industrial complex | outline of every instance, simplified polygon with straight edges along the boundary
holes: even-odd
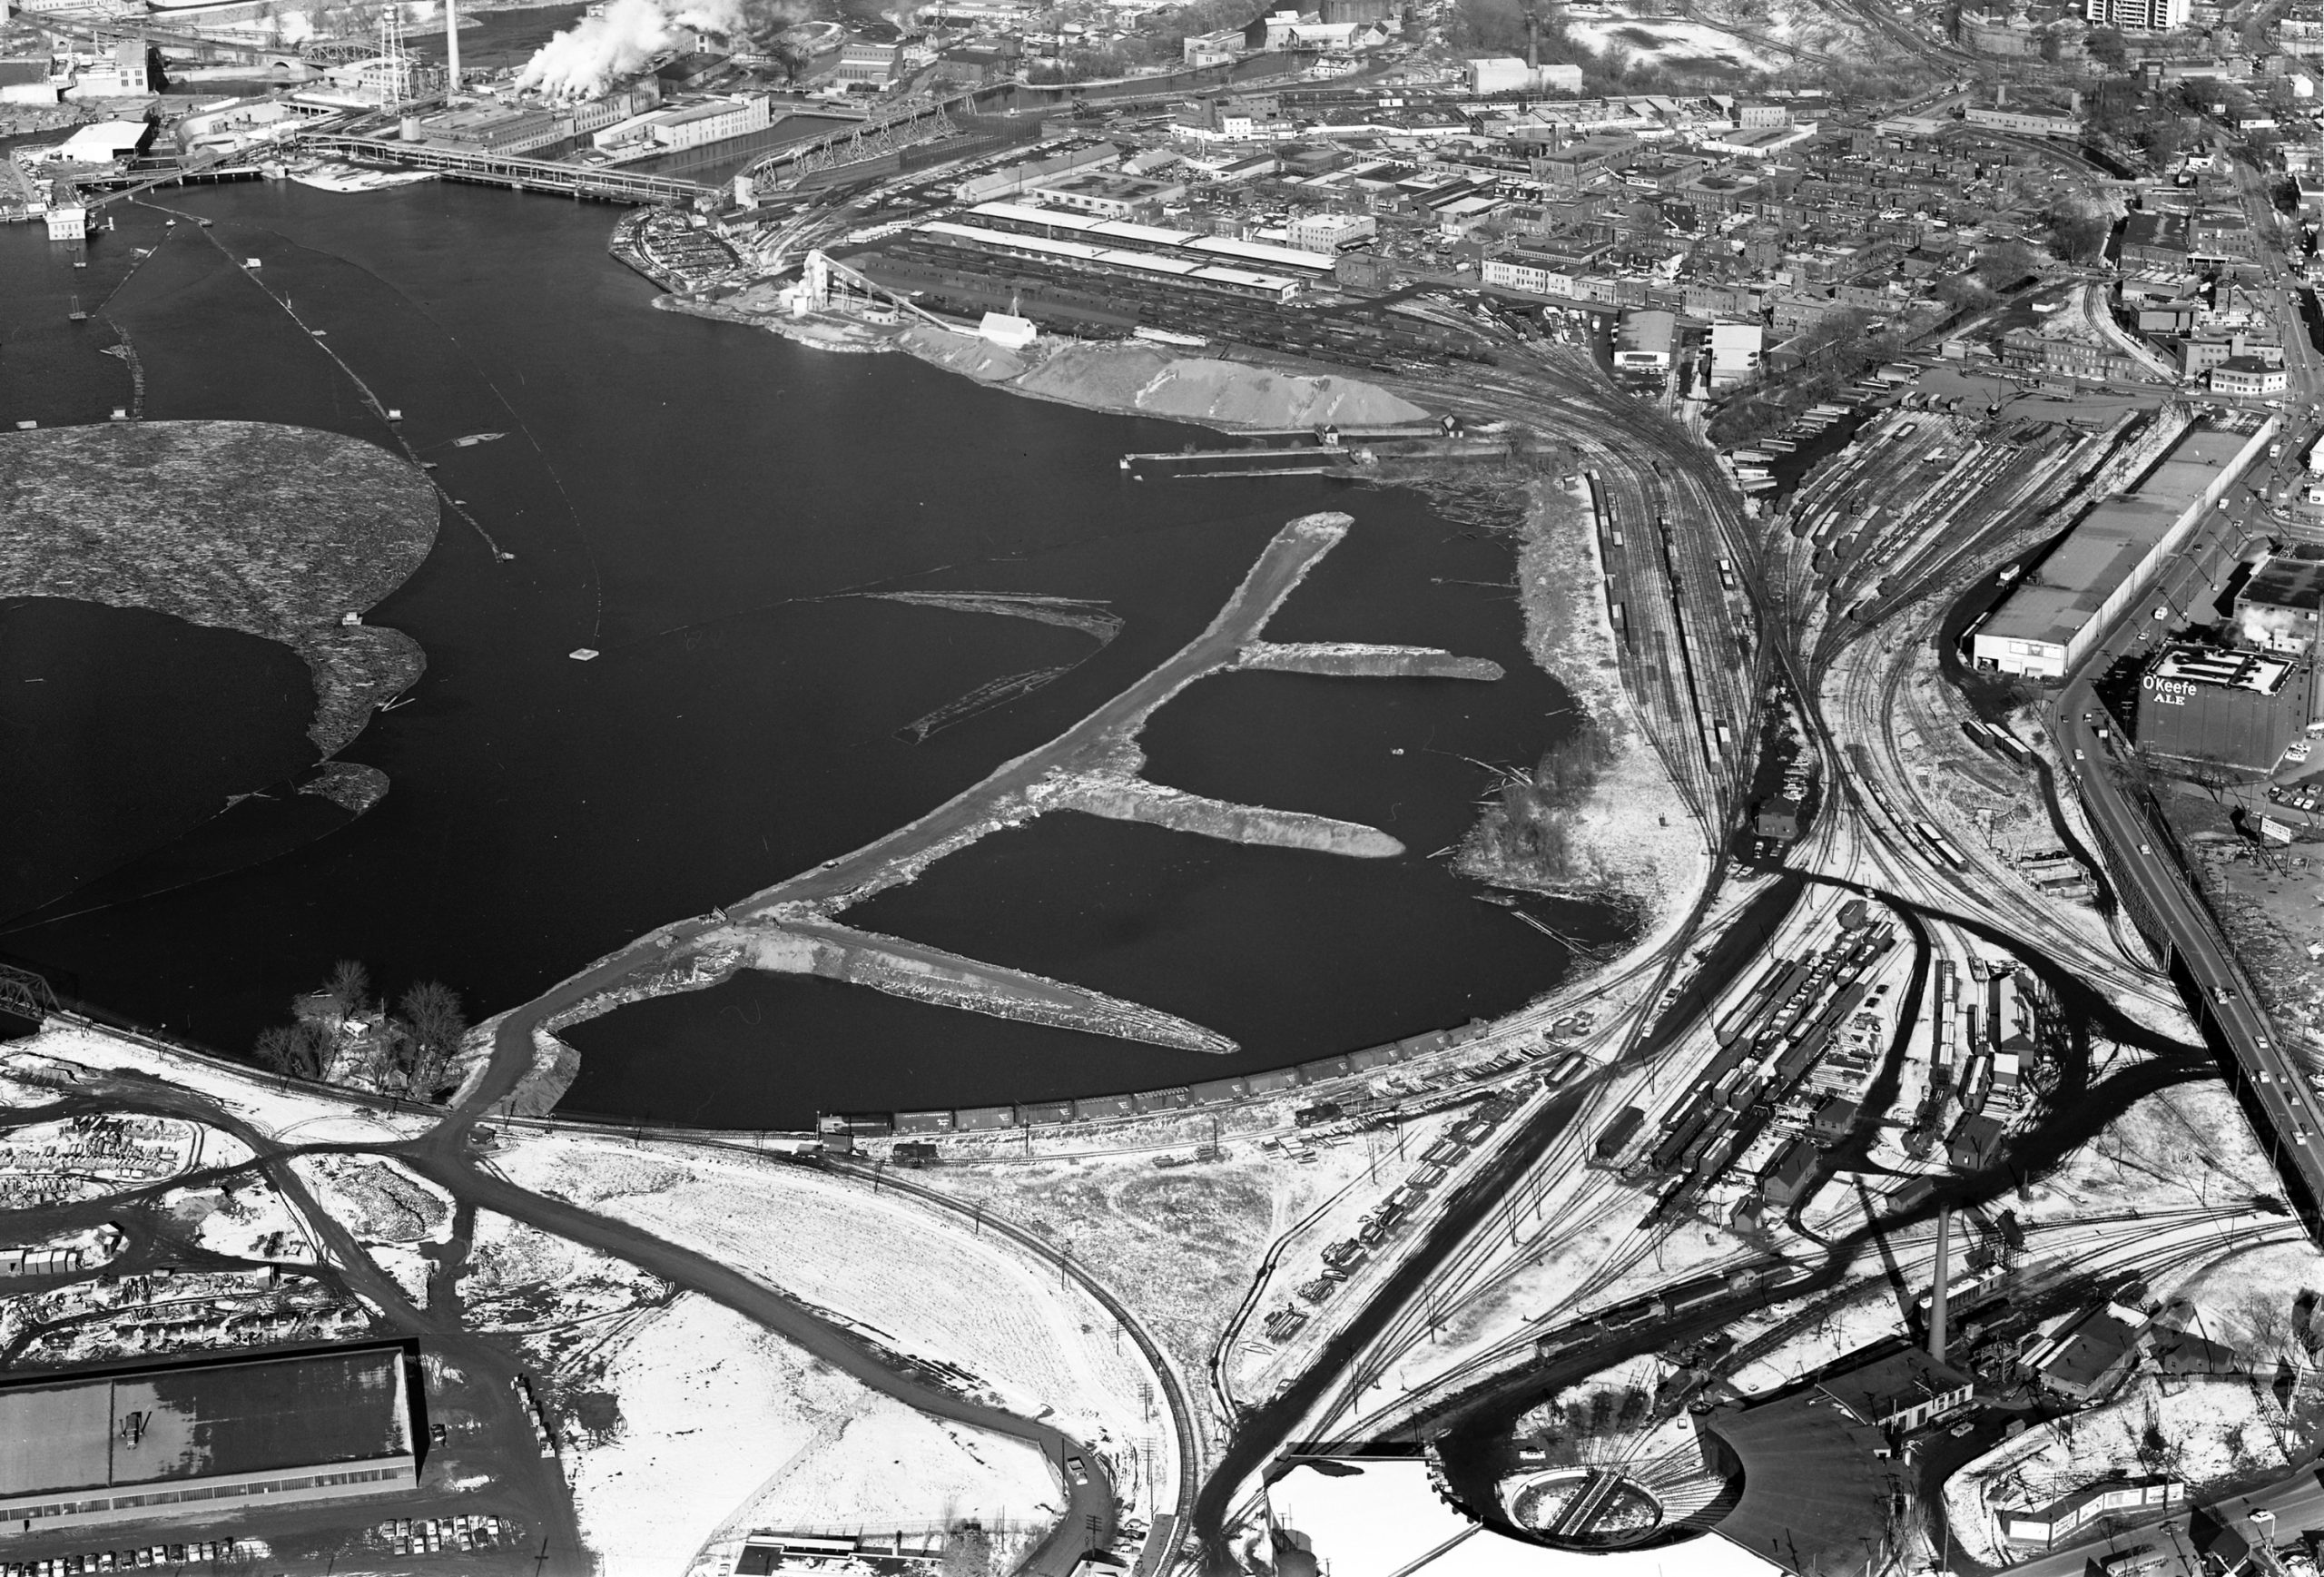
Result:
[[[0,722],[48,811],[1,872],[0,1164],[0,1577],[130,1570],[709,1577],[1566,1577],[1599,1558],[1756,1577],[2310,1577],[2324,1561],[2324,3],[1573,5],[945,1],[885,13],[630,0],[545,13],[260,0],[21,0],[0,19]],[[644,800],[603,796],[592,758],[516,759],[487,714],[621,741],[697,651],[881,811],[810,833],[790,780],[671,748]],[[1341,955],[1157,953],[1215,923],[1260,869],[1275,929],[1385,892],[1494,976],[1375,1009]],[[239,723],[113,741],[90,697],[155,694],[212,639],[310,675],[316,707],[295,776],[238,782]],[[1068,869],[1036,896],[1064,940],[1034,946],[1002,911],[932,921],[891,895],[951,860],[1005,884],[1040,821],[1183,852],[1166,901]],[[1234,801],[1149,727],[1190,694],[1278,708],[1217,756],[1300,751],[1331,804]],[[898,658],[896,717],[734,623],[801,613],[876,645],[891,616],[976,629]],[[931,1026],[940,1080],[808,1084],[797,1060],[874,1044],[812,994]],[[800,507],[706,520],[681,485],[841,450],[852,471]],[[668,912],[547,929],[507,872],[614,886],[650,846]],[[473,778],[524,780],[521,835],[477,835],[405,764],[426,735]],[[475,309],[519,293],[517,240],[586,309],[549,353]],[[355,953],[425,882],[502,931],[427,931],[378,985]],[[859,486],[904,445],[1025,520]],[[250,345],[248,388],[179,342],[192,312]],[[160,787],[110,780],[166,756],[202,803],[163,839]],[[68,665],[46,619],[121,629]],[[649,799],[663,843],[594,835]],[[655,1030],[690,1006],[747,1042]],[[881,423],[902,388],[946,420]],[[253,912],[295,918],[262,961]],[[1154,961],[1232,955],[1233,981]]]

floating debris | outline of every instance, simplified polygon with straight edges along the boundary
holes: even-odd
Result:
[[[569,655],[572,659],[580,662],[586,662],[594,660],[601,655],[599,650],[585,646],[574,649]]]
[[[915,744],[923,743],[931,734],[988,710],[1007,705],[1041,689],[1079,665],[1071,664],[1003,676],[980,685],[898,730],[897,736]]]
[[[452,440],[453,447],[471,447],[505,438],[506,432],[489,431],[472,434],[458,438]]]

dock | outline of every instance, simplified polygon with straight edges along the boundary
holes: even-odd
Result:
[[[1369,470],[1384,460],[1502,460],[1518,452],[1509,439],[1444,436],[1432,429],[1416,432],[1409,429],[1387,431],[1376,437],[1340,429],[1335,442],[1317,442],[1312,429],[1303,434],[1281,433],[1253,435],[1255,439],[1304,437],[1305,442],[1281,443],[1252,442],[1239,448],[1127,453],[1120,459],[1121,469],[1139,479],[1189,479],[1237,477],[1355,474]]]

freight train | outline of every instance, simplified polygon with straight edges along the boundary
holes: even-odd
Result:
[[[1320,1059],[1285,1068],[1182,1086],[1098,1097],[956,1109],[843,1114],[824,1119],[826,1124],[865,1137],[985,1132],[1088,1122],[1224,1105],[1252,1097],[1282,1093],[1367,1073],[1463,1043],[1482,1031],[1478,1025],[1432,1032],[1346,1054]],[[1472,1072],[1484,1077],[1519,1066],[1522,1059],[1512,1053]],[[1341,1099],[1342,1115],[1360,1115],[1347,1100]]]

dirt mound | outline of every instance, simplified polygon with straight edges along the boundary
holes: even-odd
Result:
[[[1328,422],[1352,427],[1426,422],[1428,412],[1370,384],[1332,376],[1313,378],[1274,372],[1233,362],[1190,359],[1176,360],[1138,395],[1137,408],[1150,414],[1231,427],[1294,428]]]
[[[1017,384],[1026,392],[1094,409],[1122,410],[1137,409],[1141,391],[1173,363],[1167,353],[1141,344],[1118,347],[1078,346],[1061,350]]]
[[[982,382],[1003,382],[1020,377],[1025,371],[1025,362],[1010,351],[977,336],[950,332],[920,323],[902,330],[897,340],[911,355]]]
[[[1027,392],[1090,408],[1131,411],[1227,428],[1286,429],[1330,422],[1350,427],[1427,422],[1429,413],[1373,385],[1335,376],[1305,377],[1208,358],[1174,358],[1148,345],[1078,346],[1059,352],[1016,385]]]

